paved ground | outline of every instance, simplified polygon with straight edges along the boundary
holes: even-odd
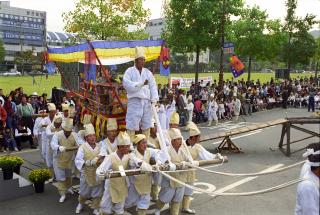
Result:
[[[296,153],[289,157],[284,156],[278,149],[278,143],[280,138],[281,126],[274,126],[238,136],[234,138],[234,142],[245,152],[238,154],[228,154],[229,158],[229,163],[212,169],[226,172],[239,173],[259,172],[269,168],[274,169],[301,161],[301,152]],[[204,194],[194,194],[194,200],[191,206],[201,215],[214,214],[237,215],[245,214],[248,215],[255,214],[266,215],[273,214],[290,215],[294,213],[296,189],[296,185],[274,192],[265,194],[246,197],[237,196],[233,197],[215,197]],[[259,190],[273,186],[298,178],[300,167],[296,167],[287,171],[270,175],[255,177],[234,177],[220,176],[208,173],[198,172],[198,181],[195,186],[210,190],[219,190],[223,189],[227,192],[243,192]],[[77,203],[77,199],[76,195],[69,197],[64,204],[58,203],[58,195],[54,186],[47,184],[45,193],[33,195],[0,203],[1,214],[27,215],[48,214],[73,214]],[[273,109],[275,110],[260,112],[244,118],[245,122],[234,123],[229,121],[221,123],[217,126],[208,128],[204,125],[200,125],[202,133],[210,133],[219,131],[226,131],[234,128],[286,117],[311,116],[305,109]],[[19,154],[28,161],[22,171],[22,175],[26,175],[29,168],[34,168],[45,165],[41,162],[38,151],[27,152],[25,151]],[[319,138],[313,138],[293,145],[293,150],[304,147],[309,143],[316,142],[320,142]],[[220,142],[216,140],[203,143],[206,148],[213,151]],[[293,130],[291,139],[293,140],[307,136],[299,131]],[[304,125],[304,127],[320,133],[320,125]],[[152,214],[153,211],[152,206],[147,214]],[[88,209],[81,214],[90,214]],[[169,214],[166,209],[162,214]]]

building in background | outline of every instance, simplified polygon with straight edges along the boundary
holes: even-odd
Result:
[[[44,51],[46,40],[46,11],[40,11],[15,7],[11,7],[9,1],[0,1],[0,37],[2,41],[3,39],[4,47],[6,52],[5,61],[7,68],[12,68],[15,54],[22,51],[29,50],[34,50],[34,54]]]

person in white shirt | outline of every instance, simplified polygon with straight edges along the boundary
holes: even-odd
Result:
[[[21,144],[23,142],[24,142],[28,141],[31,149],[36,149],[36,146],[35,148],[34,144],[31,131],[25,124],[26,123],[22,120],[20,120],[16,129],[15,130],[15,140],[18,148],[20,151],[22,147]]]
[[[117,145],[118,141],[117,139],[118,131],[118,127],[117,120],[114,118],[108,118],[107,123],[107,128],[106,126],[107,133],[106,131],[107,138],[106,138],[100,142],[101,144],[101,151],[99,155],[99,156],[104,157],[111,154],[117,150]]]
[[[307,151],[303,155],[303,157],[308,157],[308,164],[310,168],[307,168],[307,166],[303,166],[305,167],[305,171],[300,173],[304,174],[301,178],[306,179],[299,183],[297,190],[296,206],[295,211],[295,215],[319,215],[319,195],[320,163],[320,143],[311,144],[307,147]]]
[[[85,129],[85,134],[84,134],[86,142],[79,147],[77,154],[75,158],[75,167],[79,170],[81,174],[80,179],[79,202],[76,209],[76,214],[79,214],[83,208],[85,203],[87,199],[92,199],[92,203],[91,207],[94,209],[93,214],[95,215],[99,215],[99,209],[100,199],[102,195],[103,190],[103,186],[101,181],[97,180],[96,175],[96,171],[98,164],[97,165],[98,160],[98,156],[100,152],[101,147],[101,143],[96,143],[96,136],[95,131],[93,126],[90,122],[89,124],[84,125]]]
[[[234,111],[235,117],[234,121],[237,122],[238,122],[238,118],[240,113],[241,108],[241,104],[240,100],[236,97],[233,97],[233,101]]]
[[[188,122],[192,122],[193,115],[194,105],[192,102],[192,95],[189,95],[188,98],[188,103],[185,108],[187,110],[188,114]]]
[[[217,125],[218,121],[217,113],[218,109],[218,106],[217,101],[216,103],[213,93],[212,95],[211,93],[209,102],[208,107],[208,126],[211,126],[212,125],[212,121],[214,121],[214,125]]]
[[[36,118],[33,129],[33,133],[36,139],[37,139],[37,143],[40,149],[40,154],[43,160],[45,161],[47,144],[45,136],[45,129],[48,124],[51,123],[49,119],[49,123],[48,120],[48,118],[46,116],[46,110],[39,110],[38,113],[40,116]]]
[[[123,77],[123,85],[127,93],[128,103],[126,117],[126,126],[127,132],[132,140],[134,137],[136,131],[142,130],[142,133],[149,137],[151,124],[152,109],[151,105],[155,107],[156,104],[159,99],[157,87],[154,76],[148,69],[144,68],[145,61],[145,57],[144,50],[140,47],[136,47],[135,64],[134,66],[127,69]]]
[[[73,120],[69,118],[62,122],[62,128],[63,130],[56,133],[53,136],[50,144],[53,152],[53,166],[55,174],[56,179],[58,182],[58,189],[60,196],[59,202],[61,203],[65,201],[67,193],[73,194],[72,187],[72,169],[74,165],[74,159],[78,145],[77,140],[77,134],[71,130],[73,130]]]

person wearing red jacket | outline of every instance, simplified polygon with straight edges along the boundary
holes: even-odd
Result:
[[[2,121],[3,125],[4,128],[6,125],[7,113],[3,106],[3,103],[1,99],[0,102],[0,120]]]

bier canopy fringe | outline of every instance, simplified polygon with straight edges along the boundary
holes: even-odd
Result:
[[[137,40],[135,41],[95,41],[91,42],[92,45],[98,57],[103,65],[114,65],[126,63],[134,60],[135,56],[135,47],[141,47],[144,51],[146,57],[146,61],[156,60],[159,57],[164,40]],[[52,48],[48,47],[47,54],[48,52],[48,61],[61,62],[67,63],[76,62],[85,63],[85,53],[92,51],[91,47],[88,43],[84,43],[78,45],[61,48]],[[98,61],[96,61],[96,65],[99,65]]]

